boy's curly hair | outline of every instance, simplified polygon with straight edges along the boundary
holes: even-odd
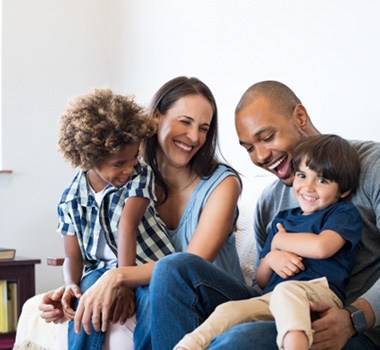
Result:
[[[143,108],[134,102],[134,97],[114,94],[111,89],[106,88],[104,89],[95,89],[84,95],[75,98],[69,102],[61,116],[58,145],[58,149],[62,152],[65,159],[71,163],[73,167],[79,167],[83,170],[88,170],[98,165],[110,155],[120,151],[124,146],[139,142],[144,139],[153,135],[156,130],[156,124],[154,120],[144,112]]]

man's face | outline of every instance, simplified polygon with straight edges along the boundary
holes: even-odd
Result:
[[[236,115],[235,124],[240,144],[246,149],[250,156],[252,162],[256,165],[274,174],[286,185],[291,186],[294,175],[291,166],[291,155],[294,148],[302,138],[306,136],[302,127],[305,123],[306,113],[303,117],[301,113],[296,113],[296,109],[291,116],[284,115],[271,106],[265,98],[260,98],[241,109]]]

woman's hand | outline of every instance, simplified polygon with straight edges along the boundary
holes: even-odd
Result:
[[[65,289],[64,285],[54,290],[49,291],[43,295],[41,304],[37,307],[41,312],[40,314],[41,318],[45,320],[48,323],[52,322],[55,323],[61,323],[67,320],[64,314],[62,307],[61,299]]]
[[[119,322],[120,324],[124,324],[128,318],[134,315],[136,309],[135,300],[135,296],[134,289],[126,286],[121,286],[118,290],[116,299],[112,307],[110,314],[110,320],[114,323]]]
[[[106,272],[98,279],[96,283],[92,286],[81,296],[74,318],[74,328],[76,333],[79,333],[82,324],[85,332],[89,335],[91,331],[90,325],[91,321],[96,331],[106,331],[108,322],[114,314],[112,308],[113,305],[118,296],[119,289],[123,280],[123,274],[119,271],[120,267],[116,269],[113,269]]]

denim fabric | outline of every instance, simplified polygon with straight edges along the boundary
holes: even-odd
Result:
[[[150,299],[149,286],[137,287],[135,291],[136,301],[136,326],[133,333],[134,343],[134,350],[151,349],[151,337],[150,332],[145,331],[150,328]]]
[[[87,335],[82,327],[79,334],[76,334],[74,330],[74,322],[70,320],[68,328],[68,350],[85,350],[89,349],[94,350],[101,350],[105,337],[105,333],[101,332],[96,332],[91,323],[91,334]],[[91,272],[83,278],[80,284],[81,291],[83,293],[93,285],[107,269],[99,269]],[[76,309],[78,302],[77,300],[74,304],[74,308]]]
[[[264,322],[254,322],[244,323],[236,326],[219,336],[215,338],[208,348],[208,350],[223,350],[228,349],[251,350],[278,350],[276,339],[277,333],[275,323],[274,321],[268,321]],[[369,338],[362,334],[352,337],[343,349],[344,350],[376,350],[377,348]]]
[[[150,296],[151,308],[150,321],[144,322],[139,332],[139,336],[135,335],[135,348],[141,350],[155,350],[172,349],[186,333],[191,332],[211,314],[218,305],[227,301],[251,298],[258,295],[255,291],[211,263],[195,255],[181,252],[173,254],[158,261],[155,267],[150,285]],[[208,349],[213,350],[237,349],[242,350],[277,350],[276,338],[277,333],[274,321],[252,322],[237,325],[213,340]],[[365,335],[359,335],[350,339],[344,350],[355,350],[360,349],[377,350],[374,345]],[[151,334],[151,344],[147,339],[146,334]]]
[[[274,321],[266,321],[264,322],[251,322],[238,325],[234,327],[217,337],[213,340],[208,348],[210,350],[228,349],[251,350],[278,350],[276,342],[277,333],[275,323]]]
[[[187,333],[191,331],[204,321],[219,304],[232,300],[245,299],[257,296],[256,292],[238,279],[232,276],[213,264],[193,254],[181,252],[170,255],[158,261],[155,267],[150,285],[151,317],[150,325],[145,323],[145,332],[151,334],[152,346],[138,347],[145,350],[153,348],[158,350],[171,349]],[[135,341],[140,343],[141,339],[135,337]]]

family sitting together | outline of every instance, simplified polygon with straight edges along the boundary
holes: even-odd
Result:
[[[116,94],[109,89],[96,89],[71,101],[62,114],[58,146],[66,160],[80,170],[62,196],[58,208],[58,231],[63,237],[65,256],[63,271],[65,285],[44,294],[39,308],[41,318],[48,322],[61,323],[69,321],[67,343],[68,349],[154,349],[158,350],[227,349],[251,350],[300,349],[380,349],[380,183],[377,172],[380,168],[380,143],[369,141],[348,141],[336,135],[321,134],[312,123],[306,109],[291,89],[278,81],[265,81],[254,84],[241,97],[235,112],[235,125],[239,141],[255,165],[268,171],[278,177],[262,194],[257,203],[252,222],[258,251],[258,261],[252,286],[245,283],[235,243],[236,222],[239,214],[237,203],[243,189],[239,173],[218,156],[218,114],[215,100],[209,88],[197,78],[177,77],[164,84],[156,93],[147,112],[130,97]]]

